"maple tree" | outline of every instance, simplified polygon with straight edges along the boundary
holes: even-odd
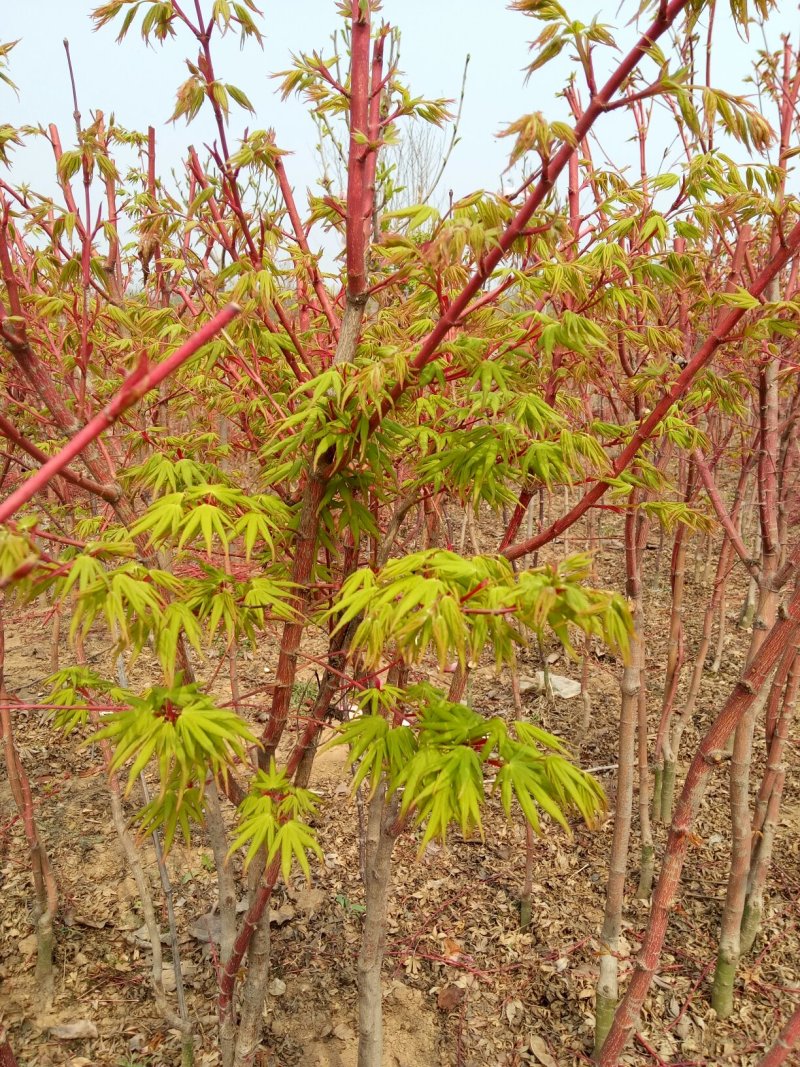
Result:
[[[797,593],[781,608],[800,559],[792,541],[797,473],[798,208],[787,181],[797,139],[798,60],[791,41],[755,69],[777,115],[776,129],[750,101],[703,81],[694,47],[702,26],[711,52],[714,4],[668,0],[640,4],[635,39],[621,52],[608,25],[574,21],[555,0],[517,0],[512,6],[538,29],[530,75],[568,49],[586,86],[564,90],[574,122],[550,122],[538,111],[509,124],[510,163],[524,174],[517,190],[407,205],[386,151],[418,124],[452,124],[449,101],[414,97],[399,75],[397,31],[379,20],[376,0],[338,3],[344,29],[336,58],[303,52],[280,77],[282,95],[299,94],[342,161],[340,189],[328,175],[301,203],[277,133],[258,128],[231,142],[231,114],[254,111],[246,94],[217,71],[214,43],[226,33],[260,45],[260,13],[252,0],[195,3],[112,0],[94,11],[95,24],[159,43],[174,35],[198,54],[176,96],[174,120],[211,112],[216,132],[205,159],[191,146],[178,179],[159,178],[155,134],[126,131],[98,111],[65,149],[59,130],[0,129],[0,337],[5,345],[0,585],[19,604],[46,597],[57,621],[67,613],[73,656],[49,680],[54,727],[96,742],[108,771],[111,815],[136,881],[151,943],[154,993],[161,1014],[182,1033],[184,1064],[193,1062],[195,1036],[183,994],[175,929],[176,1006],[163,990],[160,930],[122,802],[136,788],[139,828],[157,843],[160,868],[176,834],[206,833],[213,849],[222,928],[217,975],[220,1052],[225,1066],[251,1064],[259,1044],[269,964],[269,899],[279,878],[311,877],[320,850],[309,776],[321,734],[336,717],[365,809],[365,919],[359,961],[359,1067],[381,1064],[381,977],[394,843],[419,827],[420,842],[483,830],[488,792],[537,833],[544,817],[568,830],[571,812],[593,826],[606,799],[559,739],[520,717],[511,722],[468,705],[469,674],[484,656],[515,671],[520,648],[553,640],[575,657],[597,640],[624,659],[615,817],[599,967],[596,1055],[603,1065],[618,1062],[654,973],[695,815],[726,738],[735,733],[730,783],[735,832],[714,999],[719,1014],[729,1013],[736,964],[757,933],[784,777],[783,756],[799,682]],[[696,751],[675,804],[681,741],[692,716],[733,555],[755,580],[755,620],[746,671]],[[0,681],[4,754],[33,860],[42,997],[51,998],[56,880],[38,838],[27,775],[14,743],[12,712],[23,707]],[[643,558],[650,528],[671,542],[669,648],[654,751],[648,750]],[[656,855],[650,819],[671,823],[642,952],[622,1000],[617,973],[638,763],[642,897],[650,896]],[[687,551],[720,527],[724,538],[686,701],[675,716],[685,658],[683,586]],[[603,514],[623,521],[626,585],[619,593],[598,587],[587,551],[539,564],[539,551],[570,531],[592,550]],[[616,110],[634,118],[639,176],[595,165],[591,137]],[[13,182],[14,146],[34,135],[46,138],[54,153],[59,202]],[[656,105],[671,114],[686,154],[670,172],[650,173],[646,151]],[[277,642],[274,678],[246,700],[239,683],[240,652]],[[480,509],[493,515],[498,539],[491,552],[456,550],[451,515],[468,524]],[[748,797],[755,718],[764,705],[769,758],[752,820]],[[88,667],[83,642],[100,627],[112,638],[116,673]],[[768,0],[730,0],[730,15],[742,27],[769,14]],[[749,484],[758,510],[759,549],[747,547],[740,523]],[[131,667],[149,647],[161,673],[143,688],[130,682]],[[319,666],[317,691],[298,700],[298,670],[304,661]],[[215,697],[208,649],[227,671],[230,701]],[[245,708],[255,696],[266,712],[259,728]],[[123,177],[118,159],[131,150],[138,163]],[[742,148],[757,161],[743,168],[730,153]],[[451,672],[449,690],[432,682],[435,670]],[[245,889],[249,908],[237,919],[237,896]]]

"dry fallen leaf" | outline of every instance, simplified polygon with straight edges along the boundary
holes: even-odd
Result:
[[[510,1026],[515,1027],[520,1024],[525,1014],[523,1004],[519,999],[515,999],[508,1002],[505,1006],[505,1014]]]
[[[270,911],[270,924],[280,927],[295,917],[296,912],[292,904],[283,904],[279,909]]]
[[[17,944],[20,954],[27,957],[36,954],[38,945],[38,939],[37,934],[33,933],[20,939]]]
[[[538,1062],[545,1067],[558,1067],[557,1062],[550,1053],[544,1039],[537,1035],[531,1035],[529,1042],[529,1049]]]
[[[63,1040],[74,1040],[98,1037],[98,1030],[94,1023],[88,1020],[77,1020],[72,1022],[59,1024],[50,1027],[50,1032],[51,1036]]]
[[[318,888],[304,887],[296,892],[295,897],[296,903],[298,908],[305,913],[312,916],[318,912],[325,902],[326,897],[324,892]]]
[[[465,990],[457,985],[450,983],[441,989],[437,998],[437,1003],[440,1010],[447,1011],[451,1011],[457,1007],[462,1001],[465,995]]]
[[[459,942],[449,937],[445,937],[444,942],[444,953],[445,959],[452,961],[456,961],[460,960],[462,953],[462,947]]]
[[[109,923],[110,916],[104,916],[97,914],[74,914],[73,918],[76,923],[82,926],[94,929],[104,929]]]

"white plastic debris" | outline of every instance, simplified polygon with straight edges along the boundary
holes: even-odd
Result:
[[[549,672],[548,681],[553,695],[562,699],[572,699],[580,695],[581,689],[581,682]],[[532,676],[520,676],[520,693],[524,695],[531,692],[545,692],[545,673],[540,670]]]

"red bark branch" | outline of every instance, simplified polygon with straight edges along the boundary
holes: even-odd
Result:
[[[660,876],[653,896],[649,923],[628,989],[617,1010],[613,1023],[597,1061],[600,1067],[616,1067],[623,1049],[635,1031],[640,1011],[656,971],[667,929],[669,915],[677,893],[681,873],[690,841],[692,827],[712,773],[723,759],[726,742],[750,707],[781,657],[800,632],[800,587],[798,585],[783,615],[774,623],[767,637],[702,740],[689,768],[671,826]],[[800,545],[794,550],[790,562],[796,569],[800,564]]]
[[[707,340],[699,347],[670,390],[661,398],[647,417],[638,427],[627,446],[619,453],[612,466],[612,477],[618,477],[628,466],[673,405],[685,395],[699,371],[709,362],[717,350],[746,314],[746,308],[734,307],[723,314]],[[510,561],[519,558],[550,542],[571,526],[604,495],[610,484],[602,480],[596,483],[573,508],[545,530],[531,538],[505,549],[503,553]],[[768,285],[800,249],[800,223],[797,223],[785,240],[784,244],[770,260],[747,290],[752,296],[760,297]]]
[[[350,106],[350,136],[348,166],[346,258],[347,272],[347,294],[349,299],[360,298],[366,289],[365,235],[364,218],[368,211],[367,199],[367,158],[369,150],[368,133],[370,54],[370,11],[368,3],[361,4],[361,0],[352,0]]]
[[[511,248],[547,196],[575,150],[573,144],[582,142],[613,96],[660,37],[667,31],[687,5],[688,0],[672,0],[662,7],[653,23],[632,48],[590,103],[573,128],[573,136],[561,146],[544,169],[522,206],[491,249],[482,259],[478,268],[424,340],[417,355],[410,365],[412,373],[405,381],[398,382],[371,419],[370,429],[374,430],[386,412],[394,408],[400,396],[415,380],[416,374],[435,358],[439,347],[449,331],[464,315],[471,301]]]
[[[120,491],[117,487],[100,484],[73,471],[69,467],[64,467],[58,476],[112,504],[119,499]],[[46,463],[50,457],[44,452],[22,435],[10,421],[0,414],[0,433],[21,448],[40,463]]]
[[[332,304],[330,296],[325,288],[313,254],[310,249],[296,205],[293,192],[280,156],[276,156],[274,163],[274,170],[296,240],[301,251],[306,258],[306,264],[314,289],[331,330],[334,339],[338,339],[339,328],[338,319]]]
[[[145,360],[126,378],[114,398],[78,432],[60,452],[50,459],[29,479],[0,505],[0,522],[4,522],[58,474],[93,441],[143,396],[157,386],[191,357],[239,314],[240,310],[236,304],[228,304],[164,361],[152,368]]]
[[[269,901],[280,871],[280,854],[270,862],[262,877],[261,882],[243,921],[242,927],[235,941],[232,953],[220,976],[218,1003],[218,1009],[221,1020],[231,1009],[236,977],[256,927]]]
[[[750,555],[726,508],[709,468],[699,448],[692,451],[692,457],[718,519],[729,539],[731,544],[749,572],[753,577],[757,577],[759,572],[758,564]]]
[[[771,1048],[759,1063],[757,1067],[778,1067],[786,1061],[789,1055],[795,1048],[800,1040],[800,1006],[798,1006],[789,1019]]]

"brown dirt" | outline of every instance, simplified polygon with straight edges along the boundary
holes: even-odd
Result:
[[[587,1064],[591,1046],[597,937],[602,918],[611,818],[596,834],[576,825],[572,841],[553,831],[537,842],[532,926],[520,932],[518,902],[524,868],[524,838],[519,826],[507,825],[493,799],[486,812],[486,841],[462,841],[456,832],[447,848],[433,845],[418,859],[417,834],[408,834],[398,842],[386,968],[386,1067],[479,1067]],[[179,1037],[157,1017],[148,988],[149,951],[137,934],[142,924],[135,888],[125,869],[107,811],[105,777],[96,750],[55,738],[42,712],[17,712],[17,742],[36,795],[38,823],[59,880],[60,909],[56,930],[56,1002],[52,1018],[38,1017],[33,986],[34,948],[27,849],[2,769],[0,780],[0,1017],[7,1024],[21,1067],[168,1067],[179,1062]],[[740,969],[736,1014],[724,1024],[717,1021],[707,1002],[725,877],[728,834],[725,774],[719,774],[703,807],[659,974],[626,1063],[688,1065],[755,1065],[800,995],[800,870],[798,836],[800,813],[795,744],[765,924],[753,954]],[[324,799],[318,830],[326,858],[310,889],[301,882],[275,890],[271,980],[261,1064],[351,1067],[355,1064],[355,969],[362,897],[357,848],[357,816],[341,749],[320,753],[311,785]],[[209,946],[193,937],[190,928],[214,903],[209,847],[199,836],[190,846],[176,845],[169,857],[189,1002],[200,1036],[197,1064],[214,1067],[215,1020]],[[619,665],[601,656],[592,667],[593,726],[581,737],[579,700],[546,707],[542,698],[526,698],[528,714],[577,745],[583,767],[614,764]],[[8,622],[6,684],[23,702],[37,700],[49,668],[49,638],[43,612]],[[697,722],[702,725],[728,693],[740,666],[747,637],[735,628],[736,596],[729,598],[730,639],[722,672],[704,682]],[[650,591],[647,634],[653,722],[664,664],[665,593]],[[509,680],[482,666],[471,677],[469,700],[489,714],[513,714]],[[634,899],[636,857],[632,855],[626,933],[628,951],[634,955],[646,924],[647,907]],[[261,685],[273,660],[271,641],[261,652],[241,656],[242,691]],[[687,641],[691,653],[709,590],[698,585],[687,592]],[[66,1041],[50,1034],[52,1023],[90,1020],[98,1037]],[[613,543],[599,557],[600,576],[610,583],[618,576],[620,556]],[[98,669],[112,671],[107,644],[90,638],[86,648]],[[132,670],[132,684],[142,684],[154,667],[146,653]],[[151,846],[141,846],[156,900],[161,900]],[[578,678],[578,667],[561,660],[553,669]],[[538,669],[536,654],[531,652],[522,672]],[[208,679],[218,664],[214,659],[199,670]],[[695,729],[686,734],[684,754],[698,737]],[[598,775],[611,792],[613,770]]]

